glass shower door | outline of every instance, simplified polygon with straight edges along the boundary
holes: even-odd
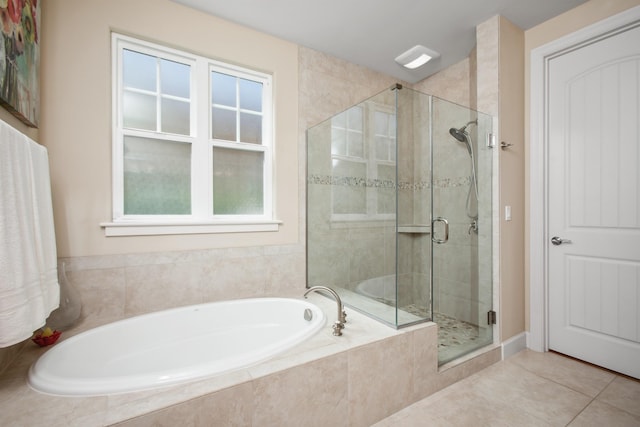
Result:
[[[439,325],[439,363],[443,364],[491,343],[493,339],[493,326],[488,322],[492,308],[492,253],[491,249],[492,203],[492,150],[486,146],[487,135],[491,132],[492,117],[432,96],[431,159],[431,237],[433,312],[433,321]]]

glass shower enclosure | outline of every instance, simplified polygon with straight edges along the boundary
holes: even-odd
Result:
[[[492,151],[487,142],[493,124],[490,116],[424,93],[396,85],[307,130],[307,286],[323,285],[333,287],[347,305],[393,327],[399,328],[432,320],[439,325],[439,360],[442,364],[493,342],[492,325],[487,321],[492,308]]]

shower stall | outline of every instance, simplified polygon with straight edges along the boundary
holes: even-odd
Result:
[[[439,363],[443,364],[492,343],[492,151],[489,142],[492,129],[492,116],[398,85],[390,88],[307,130],[307,286],[324,285],[334,288],[347,305],[396,328],[433,320],[439,325]]]

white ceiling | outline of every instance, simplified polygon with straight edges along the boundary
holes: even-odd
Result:
[[[521,28],[526,30],[582,3],[587,0],[225,0],[173,0],[179,3],[261,31],[278,37],[349,61],[411,83],[416,82],[467,57],[475,44],[475,27],[493,16],[500,14]],[[440,53],[441,57],[415,70],[408,70],[395,63],[394,58],[418,43]]]

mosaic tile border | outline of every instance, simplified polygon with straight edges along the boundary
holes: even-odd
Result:
[[[354,187],[379,188],[406,190],[411,190],[416,191],[431,188],[431,184],[427,181],[409,182],[401,181],[396,185],[396,181],[386,180],[371,179],[355,177],[337,176],[312,174],[308,176],[307,181],[310,184]],[[468,186],[471,181],[469,176],[464,177],[445,178],[434,181],[433,188],[452,188],[464,186]]]

